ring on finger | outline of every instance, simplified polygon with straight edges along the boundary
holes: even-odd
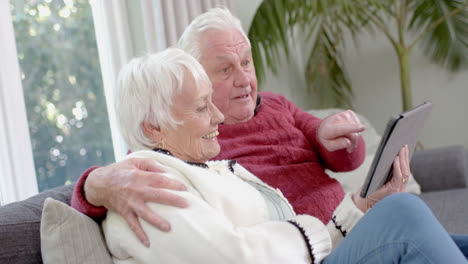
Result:
[[[407,178],[403,178],[402,181],[403,185],[404,184],[407,182]]]

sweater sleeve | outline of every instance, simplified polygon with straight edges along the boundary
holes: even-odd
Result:
[[[317,139],[317,131],[322,119],[314,116],[304,111],[288,100],[283,95],[278,95],[283,104],[288,108],[294,120],[296,127],[304,134],[312,148],[319,156],[325,168],[335,172],[342,172],[351,171],[359,167],[365,159],[365,144],[362,136],[359,137],[357,147],[352,153],[348,153],[345,149],[329,152]]]
[[[237,226],[225,215],[208,204],[199,193],[193,190],[185,192],[167,190],[181,196],[188,200],[190,207],[182,209],[154,203],[148,203],[149,208],[171,223],[171,232],[162,232],[144,221],[140,221],[145,232],[148,236],[151,244],[150,248],[145,248],[137,239],[122,217],[110,210],[103,224],[103,229],[109,250],[113,254],[114,260],[143,263],[150,263],[157,259],[160,263],[269,263],[309,263],[313,260],[319,264],[331,251],[331,240],[326,226],[319,219],[309,216],[298,216],[291,220],[296,224],[286,221],[267,221],[247,226]],[[312,251],[313,257],[308,253]]]
[[[322,228],[322,222],[318,219],[309,215],[299,215],[292,219],[288,221],[293,224],[298,228],[302,235],[307,245],[311,259],[311,263],[321,263],[325,257],[329,255],[331,251],[332,247],[332,241],[327,227],[326,229]]]
[[[71,206],[78,211],[92,218],[97,221],[99,221],[105,218],[107,212],[106,208],[101,206],[99,207],[93,205],[86,200],[84,190],[84,185],[86,180],[89,175],[93,170],[99,168],[96,166],[87,169],[81,176],[76,183],[72,194],[71,201]]]
[[[352,229],[361,218],[365,214],[357,208],[352,199],[352,193],[347,193],[342,201],[333,213],[332,219],[328,222],[327,227],[329,234],[330,234],[334,250],[344,238]]]

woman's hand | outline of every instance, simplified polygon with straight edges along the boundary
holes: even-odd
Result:
[[[356,205],[359,209],[365,213],[368,209],[372,208],[375,204],[387,196],[397,193],[402,192],[406,192],[406,187],[411,173],[410,171],[409,150],[406,144],[400,151],[393,163],[393,175],[390,181],[381,187],[375,192],[363,199],[358,192],[353,195],[353,200]]]

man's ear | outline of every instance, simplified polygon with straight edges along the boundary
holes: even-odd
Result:
[[[145,121],[141,123],[141,127],[142,127],[144,132],[147,137],[157,142],[162,142],[163,136],[161,132],[160,128],[153,125],[147,121]]]

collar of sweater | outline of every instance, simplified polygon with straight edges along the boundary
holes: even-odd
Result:
[[[165,149],[159,148],[154,148],[153,151],[163,154],[168,155],[174,157],[171,152]],[[196,162],[186,161],[184,159],[184,163],[185,162],[188,164],[204,168],[208,168],[208,165],[204,163],[200,163]]]

